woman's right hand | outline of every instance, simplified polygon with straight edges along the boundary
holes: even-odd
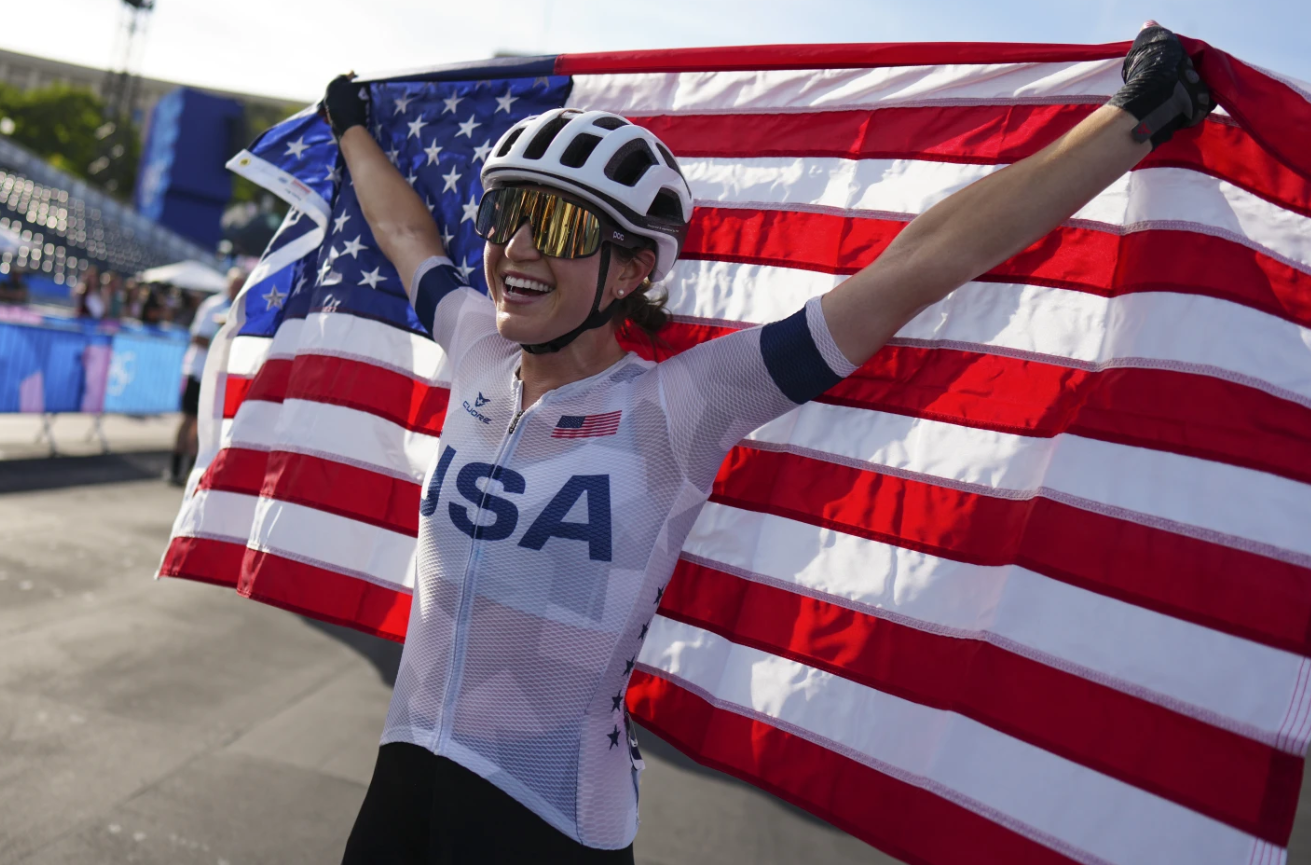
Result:
[[[335,137],[339,140],[350,127],[357,126],[368,127],[371,111],[371,100],[368,85],[356,84],[354,72],[335,77],[329,84],[319,105],[320,112],[328,123]]]

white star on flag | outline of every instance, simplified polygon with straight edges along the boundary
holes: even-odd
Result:
[[[287,294],[279,292],[276,285],[271,287],[269,292],[263,295],[262,298],[266,303],[266,311],[274,309],[279,309],[283,307],[283,303],[287,296]]]
[[[456,95],[452,95],[452,96],[443,100],[445,107],[442,113],[454,113],[456,110],[459,102],[463,101],[463,97]]]
[[[458,173],[456,167],[453,166],[449,173],[441,176],[445,183],[442,192],[448,192],[454,190],[457,182],[463,175]]]
[[[475,147],[474,151],[473,162],[484,161],[493,148],[489,138],[483,145]]]
[[[540,84],[544,89],[550,88],[549,87],[550,82],[548,77],[543,76],[535,79],[532,86],[536,87]]]
[[[287,146],[287,150],[285,155],[290,155],[297,159],[302,158],[304,151],[308,149],[309,145],[305,144],[303,135],[294,142],[290,142]]]
[[[409,103],[418,97],[412,96],[402,96],[395,99],[395,108],[394,115],[403,114],[407,111]]]
[[[340,232],[350,217],[349,213],[343,212],[340,216],[333,220],[334,226],[333,233]]]
[[[418,177],[412,170],[406,177],[407,182],[412,186],[414,185],[418,178]]]
[[[341,181],[342,177],[338,168],[335,163],[329,166],[328,172],[325,178],[326,181],[335,183]]]
[[[435,214],[436,204],[430,201],[426,195],[424,201],[426,207]]]
[[[466,263],[457,265],[455,267],[460,274],[462,279],[467,282],[469,276],[476,268],[470,265]]]
[[[428,125],[422,116],[422,115],[414,121],[407,123],[409,131],[407,138],[412,137],[418,137],[422,128],[427,125]]]
[[[380,267],[376,267],[371,271],[362,273],[362,278],[358,284],[363,285],[368,285],[371,289],[376,289],[379,282],[386,280],[386,277],[380,275]]]
[[[361,242],[362,235],[358,235],[354,240],[347,241],[343,250],[342,255],[350,254],[354,259],[362,249],[367,248]]]
[[[450,233],[448,227],[443,226],[441,235],[444,247],[448,249],[454,239],[454,235]]]
[[[430,165],[438,162],[439,155],[443,149],[443,148],[436,143],[436,139],[435,138],[431,145],[423,150],[428,155],[428,161],[426,164]]]
[[[471,195],[471,199],[468,203],[461,205],[463,212],[461,223],[476,219],[479,206],[479,202],[476,195]]]
[[[473,129],[483,124],[476,121],[472,114],[467,122],[459,124],[460,131],[456,133],[456,138],[462,135],[471,138]]]
[[[389,161],[394,165],[398,165],[399,149],[393,149],[386,152]]]
[[[508,88],[504,96],[498,97],[496,99],[498,106],[494,113],[498,113],[503,110],[510,114],[513,102],[517,101],[518,97],[512,96],[511,92]]]

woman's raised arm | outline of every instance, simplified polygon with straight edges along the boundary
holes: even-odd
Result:
[[[367,128],[369,100],[361,95],[361,85],[354,83],[349,76],[340,76],[328,86],[323,105],[352,179],[362,212],[381,251],[397,270],[408,292],[414,291],[413,276],[417,268],[428,258],[445,254],[438,228],[426,206],[370,135]]]
[[[874,262],[822,297],[824,317],[836,345],[852,363],[862,364],[918,312],[1030,245],[1077,211],[1179,128],[1198,124],[1212,108],[1210,96],[1175,35],[1156,25],[1142,30],[1125,61],[1125,87],[1109,102],[1044,150],[962,189],[913,220]]]

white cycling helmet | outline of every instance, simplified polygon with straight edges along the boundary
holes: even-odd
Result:
[[[524,182],[541,183],[571,192],[600,208],[623,229],[654,241],[658,258],[650,279],[657,281],[669,273],[679,254],[693,212],[692,194],[671,152],[652,132],[610,112],[560,108],[523,119],[503,134],[480,172],[484,189]]]

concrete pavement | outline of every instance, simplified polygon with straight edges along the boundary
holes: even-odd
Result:
[[[311,622],[213,587],[173,580],[151,581],[180,494],[156,480],[69,486],[78,476],[101,481],[141,475],[99,458],[54,460],[49,467],[59,487],[0,495],[0,865],[202,865],[318,865],[337,862],[368,780],[399,651],[393,644]],[[640,863],[893,863],[892,859],[761,792],[691,763],[647,733],[642,738],[648,768],[643,785],[643,825],[636,847]],[[0,462],[0,487],[18,464]],[[25,463],[27,474],[40,474],[40,465]]]

